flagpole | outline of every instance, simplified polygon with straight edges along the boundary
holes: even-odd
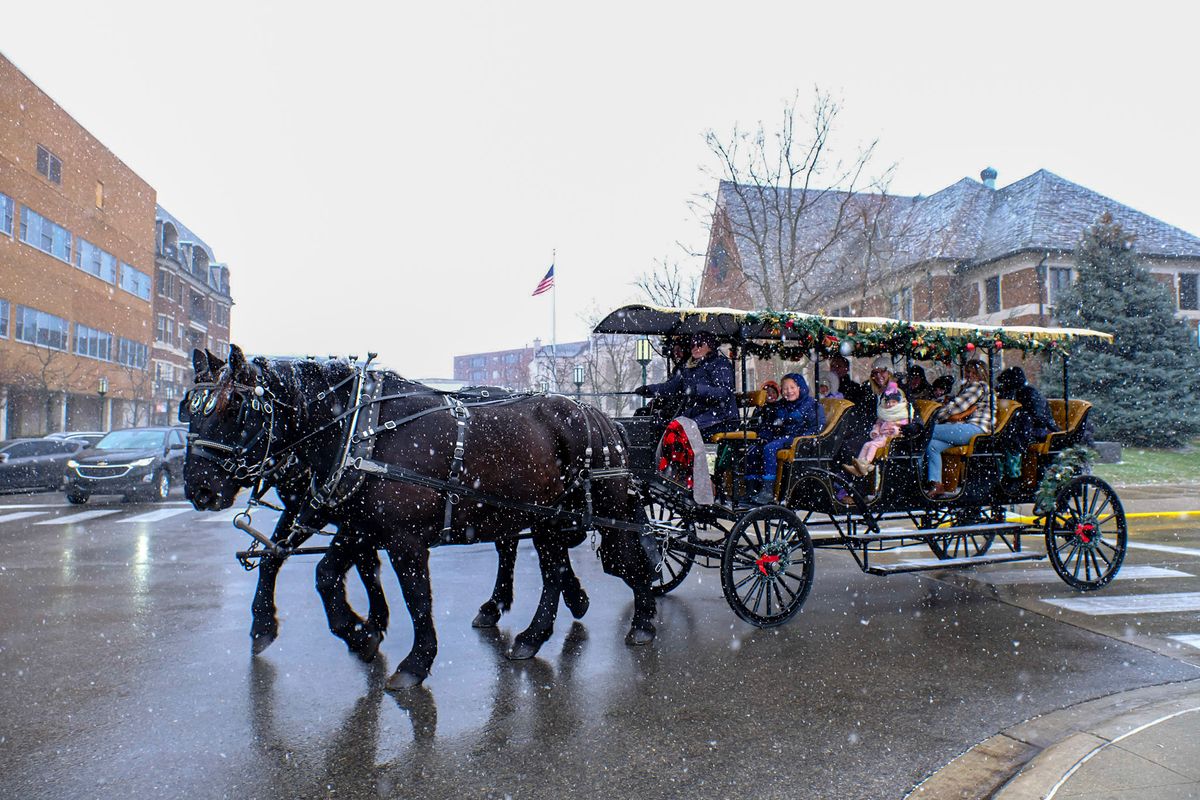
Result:
[[[552,366],[551,370],[554,388],[555,391],[559,391],[557,367],[556,313],[556,299],[558,279],[556,271],[556,249],[552,249],[552,268],[555,270],[554,281],[551,291],[552,291]]]

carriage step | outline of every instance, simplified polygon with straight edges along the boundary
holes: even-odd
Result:
[[[884,575],[944,569],[964,568],[989,564],[1039,560],[1046,559],[1045,553],[1027,552],[1010,553],[939,560],[934,559],[906,561],[893,565],[873,565],[864,570],[870,574]]]
[[[994,533],[992,534],[1014,533],[1026,527],[1020,523],[983,523],[953,527],[947,527],[931,529],[912,529],[890,528],[881,529],[878,533],[847,535],[846,540],[853,543],[859,543],[890,540],[939,538],[949,536]]]

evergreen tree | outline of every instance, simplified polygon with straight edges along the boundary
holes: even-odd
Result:
[[[1174,447],[1184,446],[1200,433],[1200,353],[1194,336],[1184,321],[1176,319],[1173,291],[1156,280],[1138,261],[1134,249],[1135,234],[1125,231],[1107,212],[1085,230],[1076,252],[1077,280],[1057,301],[1055,315],[1064,326],[1090,328],[1114,334],[1114,344],[1076,343],[1070,358],[1070,396],[1090,400],[1094,405],[1091,415],[1098,439],[1143,446]]]

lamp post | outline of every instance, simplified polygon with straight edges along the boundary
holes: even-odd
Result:
[[[99,377],[97,392],[100,402],[100,407],[99,411],[100,417],[99,421],[101,429],[107,431],[108,429],[106,422],[105,403],[105,397],[109,389],[108,379],[105,377]]]
[[[635,341],[635,360],[640,364],[642,372],[642,385],[644,388],[647,384],[647,369],[648,365],[652,359],[653,353],[651,343],[648,337],[643,336]],[[642,406],[646,405],[644,396],[642,399]]]
[[[581,401],[581,391],[585,376],[585,370],[583,365],[577,364],[573,367],[573,380],[576,386],[576,391],[577,401]]]

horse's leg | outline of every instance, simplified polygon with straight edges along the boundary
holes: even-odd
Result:
[[[590,601],[577,576],[574,572],[570,560],[568,549],[564,554],[564,560],[565,570],[562,575],[562,593],[564,603],[575,619],[581,619],[589,609]],[[568,543],[567,547],[575,546],[575,543]]]
[[[529,627],[516,636],[508,657],[515,660],[532,658],[552,634],[565,574],[570,569],[566,548],[560,536],[552,531],[535,525],[533,541],[538,554],[543,583],[541,599]]]
[[[380,633],[368,629],[364,622],[354,611],[346,600],[345,575],[354,559],[354,549],[360,546],[354,537],[346,537],[339,532],[332,541],[326,554],[319,563],[316,570],[316,581],[317,589],[323,600],[331,632],[345,641],[349,649],[364,661],[370,662],[375,656],[382,638]]]
[[[390,612],[380,579],[380,562],[376,549],[360,539],[353,553],[353,561],[368,597],[369,609],[366,624],[368,630],[378,634],[381,641],[388,628]]]
[[[412,648],[386,684],[388,689],[407,689],[417,686],[428,676],[437,652],[437,639],[433,621],[431,585],[428,564],[429,557],[428,550],[417,541],[406,546],[394,545],[389,547],[388,554],[398,578],[409,611],[413,621],[414,639]]]
[[[258,565],[259,575],[255,593],[252,603],[252,623],[250,634],[252,641],[252,653],[257,656],[274,642],[278,634],[278,623],[276,615],[275,595],[277,575],[286,558],[268,554],[261,558]],[[296,515],[286,510],[279,519],[270,540],[277,544],[287,539]]]
[[[511,609],[513,598],[513,583],[518,544],[518,539],[514,537],[500,537],[495,542],[498,558],[498,568],[493,592],[490,598],[482,604],[477,615],[472,622],[472,626],[478,628],[488,628],[495,627],[503,613]]]
[[[634,592],[634,614],[630,629],[625,639],[627,645],[642,645],[650,643],[655,637],[656,631],[652,621],[656,613],[656,602],[651,587],[653,570],[637,534],[619,530],[602,530],[601,556],[605,561],[605,571],[622,579]]]

